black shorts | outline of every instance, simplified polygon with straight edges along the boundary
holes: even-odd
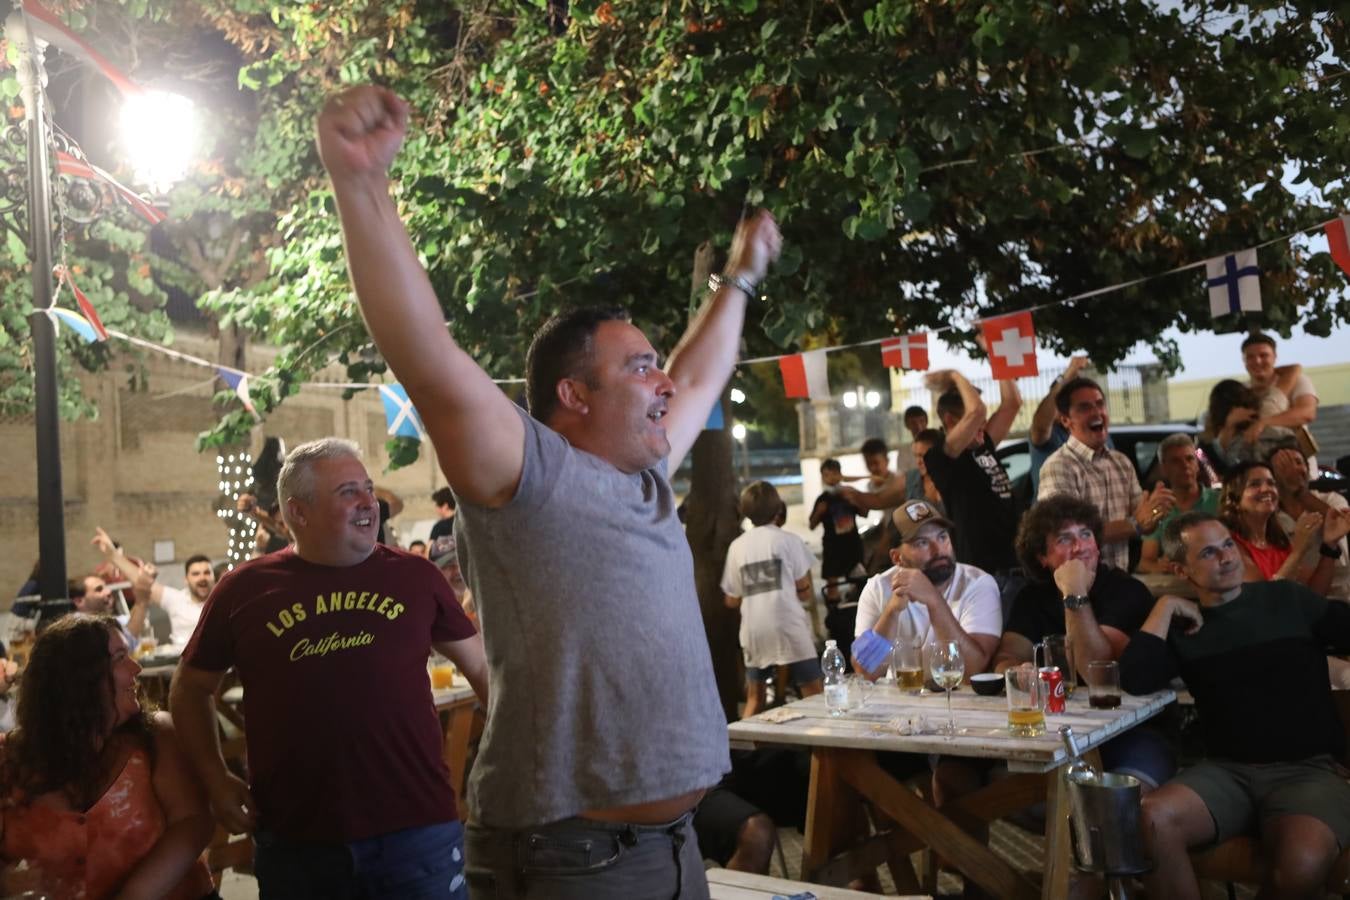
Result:
[[[739,833],[742,826],[749,818],[761,814],[761,810],[728,789],[719,785],[706,794],[695,810],[693,825],[702,854],[705,858],[714,860],[724,867],[736,851]]]

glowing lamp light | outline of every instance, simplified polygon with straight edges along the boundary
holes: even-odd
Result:
[[[197,117],[192,102],[183,96],[163,91],[152,90],[125,97],[121,109],[121,140],[138,180],[161,193],[185,175],[195,155],[197,140]]]
[[[746,397],[745,393],[738,388],[732,388],[730,392],[730,399],[732,403],[738,404],[745,401]]]
[[[858,396],[856,392],[852,391],[847,391],[841,397],[844,406],[849,409],[855,409],[858,405]]]
[[[874,390],[870,390],[866,392],[865,401],[867,408],[871,409],[875,409],[880,405],[881,399],[880,393]]]
[[[735,423],[732,428],[732,435],[735,440],[740,441],[744,441],[747,435],[747,430],[744,424],[740,423]]]

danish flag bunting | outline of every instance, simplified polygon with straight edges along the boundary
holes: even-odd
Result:
[[[779,363],[787,398],[807,398],[815,400],[829,399],[830,394],[826,366],[826,350],[813,350],[802,353],[781,357]]]
[[[1350,239],[1347,232],[1347,222],[1350,221],[1350,217],[1343,216],[1328,223],[1325,227],[1329,252],[1336,264],[1346,273],[1350,275]]]
[[[980,326],[984,336],[990,360],[992,375],[995,380],[1012,379],[1038,375],[1035,336],[1031,312],[1024,311],[1004,316],[981,321]]]
[[[888,367],[911,371],[923,371],[929,369],[928,334],[912,334],[882,340],[881,345],[882,363]]]

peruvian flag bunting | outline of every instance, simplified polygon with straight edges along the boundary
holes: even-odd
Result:
[[[981,321],[980,325],[986,344],[991,364],[992,376],[996,381],[1038,375],[1035,336],[1031,312],[1024,311],[1008,315]]]
[[[1350,221],[1350,217],[1343,216],[1326,224],[1325,229],[1330,254],[1338,266],[1346,273],[1350,275],[1350,239],[1347,232],[1347,222]]]
[[[106,341],[109,335],[92,303],[74,282],[65,266],[57,266],[54,271],[59,281],[65,283],[70,287],[82,314],[94,330],[100,341]]]
[[[880,343],[883,366],[911,371],[923,371],[929,369],[928,335],[923,333],[885,339]]]
[[[830,394],[826,366],[826,350],[822,349],[781,357],[779,363],[787,398],[807,398],[815,400],[829,399]]]

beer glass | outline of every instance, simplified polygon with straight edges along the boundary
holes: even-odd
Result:
[[[1008,725],[1011,735],[1019,737],[1036,737],[1045,733],[1045,718],[1044,709],[1047,697],[1047,687],[1035,665],[1025,663],[1005,670],[1005,679],[1008,708]]]
[[[432,653],[429,665],[430,676],[433,690],[443,690],[452,687],[455,674],[455,667],[449,660],[437,653]]]
[[[1072,698],[1077,679],[1077,674],[1072,661],[1072,646],[1065,635],[1046,635],[1041,642],[1035,645],[1033,652],[1033,660],[1038,666],[1059,668],[1063,677],[1066,698]]]
[[[1121,693],[1118,664],[1114,661],[1093,661],[1088,664],[1087,673],[1090,706],[1099,709],[1115,709],[1121,705]]]
[[[897,687],[905,693],[916,694],[922,690],[924,679],[922,660],[922,644],[901,638],[893,645],[892,662]]]

